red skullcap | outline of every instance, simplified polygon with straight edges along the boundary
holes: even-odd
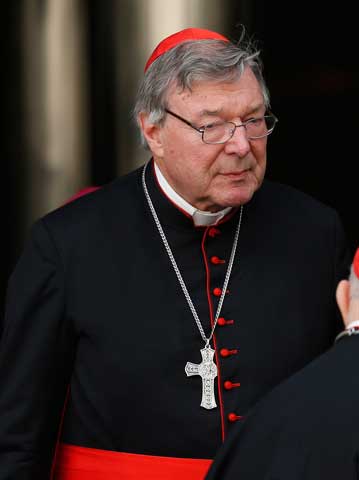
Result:
[[[226,42],[230,42],[227,38],[220,34],[210,30],[194,28],[189,28],[180,31],[169,36],[160,42],[154,50],[151,55],[146,64],[144,72],[146,72],[149,67],[157,58],[171,49],[182,43],[187,41],[206,40],[221,40]]]
[[[359,280],[359,247],[356,251],[353,262],[353,269],[356,276]]]

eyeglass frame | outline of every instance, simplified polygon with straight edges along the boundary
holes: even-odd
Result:
[[[251,123],[259,118],[265,119],[267,117],[272,117],[274,120],[274,124],[272,128],[269,132],[264,135],[256,137],[248,137],[247,136],[248,140],[252,140],[261,139],[266,137],[272,133],[278,120],[278,119],[271,111],[269,114],[262,117],[252,118],[238,125],[233,122],[227,121],[223,121],[222,123],[232,124],[234,127],[232,131],[231,136],[226,140],[222,142],[207,142],[204,140],[204,136],[206,125],[201,127],[197,127],[187,120],[165,107],[165,112],[171,115],[184,123],[201,134],[201,136],[203,143],[211,145],[224,144],[230,140],[234,135],[236,128],[243,127],[246,129],[246,125]]]

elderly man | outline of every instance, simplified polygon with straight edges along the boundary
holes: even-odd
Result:
[[[50,470],[61,480],[130,479],[203,479],[215,453],[231,429],[266,392],[328,348],[341,326],[333,295],[339,279],[347,275],[346,247],[341,225],[336,212],[301,192],[265,180],[267,138],[278,120],[269,110],[269,98],[257,52],[243,41],[235,44],[216,32],[190,28],[163,39],[148,60],[134,111],[145,143],[153,156],[145,166],[63,207],[36,222],[10,282],[0,362],[0,479],[48,479]]]

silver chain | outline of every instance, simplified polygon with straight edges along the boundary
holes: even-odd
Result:
[[[145,176],[146,170],[148,163],[146,163],[143,169],[142,176],[142,181],[144,193],[154,220],[165,248],[173,267],[179,282],[194,318],[199,331],[206,347],[208,347],[213,336],[217,323],[222,307],[232,269],[237,247],[242,218],[243,208],[243,204],[240,209],[239,219],[235,234],[231,253],[222,289],[222,292],[219,301],[214,322],[209,337],[206,337],[205,333],[184,281],[164,232],[153,204],[146,185]]]

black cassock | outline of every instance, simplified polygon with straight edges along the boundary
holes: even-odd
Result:
[[[335,346],[282,384],[278,386],[255,406],[247,419],[234,429],[224,445],[219,451],[206,480],[353,480],[359,479],[359,377],[358,373],[359,351],[359,336],[354,336],[342,340]]]
[[[61,437],[62,443],[97,449],[146,455],[201,459],[212,459],[233,425],[269,390],[328,349],[342,324],[335,303],[335,289],[339,279],[348,275],[344,234],[336,212],[295,189],[266,181],[244,209],[237,253],[214,340],[218,376],[215,382],[217,409],[209,410],[200,407],[202,390],[200,377],[186,377],[186,362],[200,363],[203,342],[158,233],[144,196],[140,169],[86,196],[58,209],[36,222],[9,284],[5,322],[0,354],[0,479],[46,478],[51,464],[66,392],[70,383],[70,390]],[[147,169],[146,180],[150,194],[207,336],[218,304],[218,290],[222,287],[239,215],[238,210],[232,212],[216,227],[194,227],[192,221],[171,203],[158,187],[152,165]]]

